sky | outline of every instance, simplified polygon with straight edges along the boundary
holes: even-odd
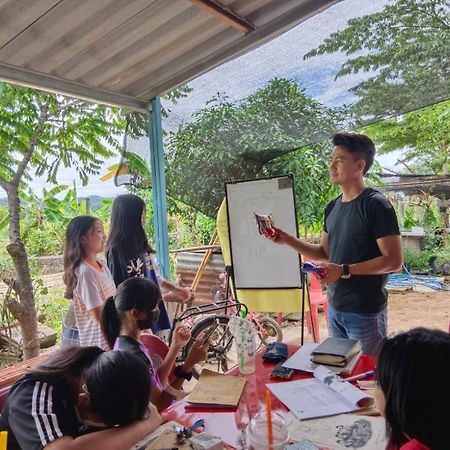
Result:
[[[305,88],[306,93],[327,106],[339,106],[350,103],[354,98],[347,90],[358,83],[362,76],[348,76],[335,80],[335,76],[342,62],[346,61],[346,56],[341,53],[303,60],[303,55],[318,45],[333,32],[343,28],[349,18],[373,13],[381,10],[388,0],[345,0],[256,49],[216,68],[188,83],[193,90],[188,97],[179,101],[177,105],[164,104],[170,110],[169,117],[163,121],[163,127],[167,130],[176,130],[179,125],[190,120],[192,114],[204,107],[206,101],[219,92],[225,93],[233,101],[238,101],[263,86],[271,79],[277,76],[296,80]],[[87,186],[83,187],[80,181],[76,179],[78,196],[98,195],[112,197],[124,192],[124,188],[117,188],[112,181],[100,182],[100,176],[107,172],[107,167],[119,161],[117,157],[106,161],[100,175],[91,177]],[[61,168],[58,175],[58,183],[73,185],[75,170]],[[383,167],[393,167],[397,155],[387,155],[378,158]],[[29,185],[39,194],[47,184],[44,179],[36,178]],[[145,149],[146,143],[140,143]],[[0,198],[4,195],[0,189]]]

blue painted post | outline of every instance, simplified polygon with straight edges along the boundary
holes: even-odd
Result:
[[[155,231],[155,242],[158,262],[160,266],[161,274],[165,279],[170,277],[167,212],[166,191],[162,129],[161,108],[160,96],[156,96],[151,102],[152,109],[148,114],[148,118],[150,149],[150,155],[152,179],[153,204],[153,208]]]

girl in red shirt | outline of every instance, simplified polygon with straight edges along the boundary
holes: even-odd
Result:
[[[450,422],[450,334],[444,331],[421,328],[416,328],[385,340],[380,351],[377,367],[377,386],[375,397],[380,413],[385,417],[389,442],[388,449],[413,450],[448,450],[450,446],[448,435],[448,429]]]

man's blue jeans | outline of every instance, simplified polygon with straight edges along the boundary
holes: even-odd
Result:
[[[378,313],[370,313],[366,314],[337,311],[329,305],[328,310],[330,334],[334,337],[338,337],[361,340],[363,353],[376,356],[378,353],[381,342],[387,334],[387,308]]]

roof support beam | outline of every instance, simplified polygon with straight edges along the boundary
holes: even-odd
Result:
[[[227,24],[233,28],[245,34],[251,31],[255,31],[255,26],[245,19],[240,16],[230,9],[221,4],[217,1],[213,0],[188,0],[195,6],[200,9],[204,10],[218,18],[221,21]]]
[[[11,83],[55,93],[69,96],[96,103],[100,103],[112,106],[116,106],[136,111],[147,113],[151,108],[151,102],[129,96],[89,86],[73,81],[71,81],[23,68],[2,63],[0,63],[0,80]]]
[[[166,77],[163,81],[140,93],[139,97],[148,98],[165,94],[181,84],[186,83],[221,64],[239,56],[249,50],[265,43],[302,22],[330,7],[342,1],[343,0],[306,0],[283,14],[278,16],[268,23],[259,27],[253,32],[247,34],[237,41],[231,42],[212,54],[194,62],[189,66],[170,76]]]
[[[167,211],[166,188],[164,161],[164,154],[162,130],[161,102],[158,96],[151,100],[152,110],[148,114],[148,132],[150,147],[150,154],[152,181],[153,207],[153,216],[155,233],[154,240],[156,247],[157,256],[162,276],[168,279],[170,275],[168,230]]]

